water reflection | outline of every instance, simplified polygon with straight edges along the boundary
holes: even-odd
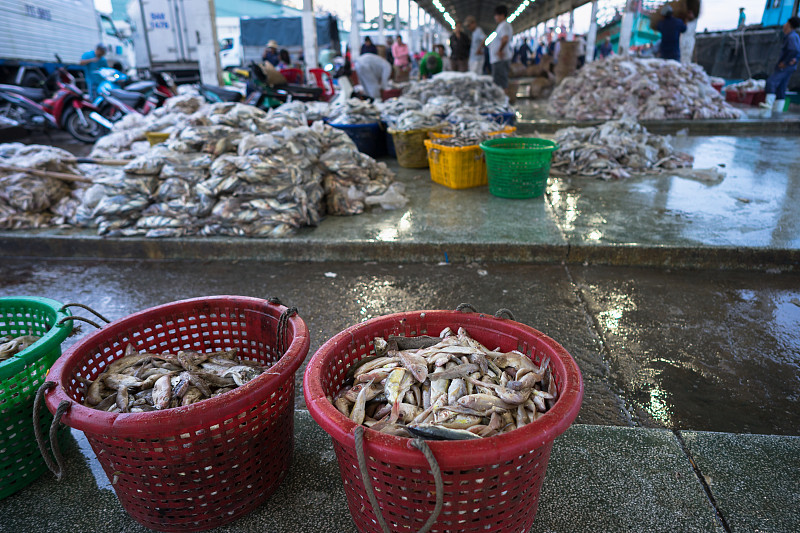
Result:
[[[662,423],[667,427],[672,427],[672,415],[667,391],[666,391],[656,384],[652,384],[649,393],[650,398],[646,409],[654,419]]]

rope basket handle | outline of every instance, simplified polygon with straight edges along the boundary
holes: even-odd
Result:
[[[354,429],[355,446],[361,478],[373,511],[377,521],[384,533],[392,533],[384,519],[375,495],[367,465],[363,447],[364,427],[359,425]],[[425,441],[419,438],[415,438],[409,443],[422,452],[429,464],[434,478],[436,494],[436,502],[434,510],[424,525],[416,533],[427,533],[434,525],[443,507],[443,480],[440,469],[434,455]]]
[[[477,313],[478,311],[474,306],[468,303],[461,303],[456,307],[455,311],[460,312],[472,312]]]
[[[280,358],[284,355],[290,344],[286,338],[288,330],[289,319],[293,316],[297,315],[298,311],[297,307],[288,307],[280,316],[278,322],[276,334],[276,348]],[[284,305],[278,297],[270,297],[267,301],[272,304],[282,306]]]
[[[33,410],[33,422],[35,437],[41,454],[48,468],[56,477],[59,482],[62,479],[64,471],[64,460],[57,439],[57,434],[58,426],[63,415],[70,407],[70,402],[66,400],[61,401],[54,416],[49,432],[49,438],[51,447],[55,461],[51,458],[46,448],[46,443],[39,423],[43,400],[45,392],[54,387],[57,383],[50,381],[46,381],[38,388],[35,398]]]
[[[509,309],[505,308],[500,308],[502,309],[497,310],[495,314],[494,315],[495,318],[502,318],[503,315],[506,315],[510,320],[515,321],[514,315],[513,314]]]
[[[70,307],[79,307],[88,311],[106,323],[110,323],[111,321],[92,308],[84,304],[72,302],[63,305],[59,310],[59,312],[63,312]],[[78,316],[71,315],[63,318],[56,323],[56,326],[61,326],[66,322],[72,320],[76,320],[85,322],[99,329],[103,327],[90,319]]]

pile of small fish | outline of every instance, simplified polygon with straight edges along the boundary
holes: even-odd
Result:
[[[725,83],[725,79],[720,77],[713,76],[709,76],[709,80],[712,85],[724,85]]]
[[[0,362],[6,361],[15,355],[23,351],[42,338],[40,336],[32,335],[23,335],[18,337],[0,336]]]
[[[300,227],[317,225],[324,214],[344,215],[360,213],[389,190],[395,176],[385,165],[359,152],[349,137],[342,131],[317,122],[308,127],[306,105],[294,102],[268,112],[240,103],[205,104],[199,97],[188,94],[169,99],[165,106],[144,117],[130,115],[116,124],[112,133],[97,142],[91,156],[131,160],[126,167],[101,167],[81,164],[81,171],[96,182],[84,194],[74,220],[77,225],[97,227],[100,234],[125,236],[178,237],[189,235],[283,237]],[[148,131],[170,133],[168,141],[152,147],[144,139]],[[393,205],[397,204],[398,188],[393,188]]]
[[[404,89],[403,96],[416,99],[425,104],[435,97],[444,96],[456,97],[464,105],[471,105],[479,108],[486,104],[494,105],[499,104],[508,106],[508,98],[502,89],[494,83],[490,76],[479,76],[470,72],[465,73],[448,71],[435,75],[432,79],[415,82]]]
[[[400,96],[375,104],[381,114],[381,120],[389,126],[393,126],[396,122],[399,116],[408,111],[422,109],[422,102],[416,99]]]
[[[558,390],[547,358],[537,366],[529,357],[517,351],[503,352],[488,349],[460,327],[455,335],[449,327],[438,336],[374,338],[375,355],[366,357],[348,368],[346,385],[329,399],[340,412],[356,423],[390,435],[438,440],[461,440],[488,437],[514,430],[536,420],[552,408],[558,397]]]
[[[632,173],[651,173],[692,166],[693,160],[692,156],[673,150],[668,137],[651,134],[641,125],[633,119],[626,118],[621,120],[609,121],[599,126],[583,128],[571,127],[559,130],[555,134],[553,140],[561,146],[553,155],[550,172],[555,175],[575,175],[594,176],[601,179],[624,178],[630,177]]]
[[[614,56],[601,61],[589,63],[574,75],[566,78],[554,90],[550,99],[550,111],[557,116],[581,120],[620,118],[624,116],[652,120],[677,118],[684,119],[726,119],[741,118],[741,112],[727,104],[721,94],[712,87],[705,71],[697,64],[682,64],[672,60],[632,58],[620,56]]]
[[[256,362],[237,357],[237,349],[225,350],[212,353],[200,353],[192,351],[181,351],[176,354],[137,353],[133,345],[128,345],[124,356],[113,362],[93,381],[85,380],[86,394],[84,405],[101,411],[125,413],[139,413],[185,406],[232,391],[267,371],[268,367]]]
[[[725,91],[733,91],[742,93],[746,92],[759,91],[764,91],[765,89],[766,80],[749,79],[744,81],[732,84],[725,87]]]
[[[422,111],[416,110],[409,110],[400,115],[392,126],[394,130],[403,131],[409,131],[436,128],[443,122],[437,116],[428,114]]]
[[[453,111],[467,104],[465,104],[457,97],[449,95],[442,95],[440,96],[434,96],[424,103],[422,110],[424,113],[440,117],[444,117],[448,115]]]
[[[79,175],[73,154],[59,148],[41,145],[25,145],[21,143],[0,144],[0,228],[9,229],[37,228],[67,223],[74,215],[80,200],[82,188],[78,183],[69,183],[58,179],[11,170],[3,170],[3,166],[42,170]]]
[[[331,105],[328,111],[328,122],[331,124],[344,125],[367,124],[374,124],[380,122],[381,113],[375,105],[368,101],[355,98],[350,98],[344,102]]]

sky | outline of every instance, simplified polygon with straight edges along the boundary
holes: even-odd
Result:
[[[734,29],[737,25],[738,19],[738,7],[744,7],[748,25],[760,23],[766,0],[704,0],[697,27],[697,31]],[[349,17],[351,0],[314,0],[314,7],[329,10],[342,18]],[[587,4],[575,10],[575,33],[584,33],[588,32],[591,13],[591,5]],[[365,20],[370,20],[378,16],[378,0],[365,0]],[[110,0],[94,0],[98,10],[110,12],[111,8]],[[393,14],[396,10],[396,0],[384,0],[384,11]],[[400,17],[405,20],[408,15],[408,0],[400,0]],[[509,11],[513,11],[519,3],[514,0],[508,2]],[[412,1],[412,13],[417,5]],[[567,15],[563,15],[565,23],[568,19]],[[611,0],[605,0],[609,2],[618,3]],[[602,6],[604,0],[599,0]],[[302,5],[301,0],[297,4]]]

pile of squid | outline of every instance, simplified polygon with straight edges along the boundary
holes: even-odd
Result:
[[[374,338],[375,355],[366,357],[349,367],[345,385],[335,396],[329,398],[338,410],[354,422],[387,434],[404,437],[419,437],[432,440],[460,440],[484,438],[512,431],[536,420],[552,408],[558,397],[557,387],[547,357],[538,365],[519,351],[504,352],[489,349],[474,339],[462,327],[455,333],[448,327],[438,336]]]
[[[723,96],[711,86],[711,81],[701,66],[694,64],[682,64],[676,61],[651,58],[631,58],[624,56],[614,56],[601,61],[595,61],[580,69],[575,75],[565,78],[554,90],[550,98],[550,109],[554,115],[578,120],[609,119],[628,116],[642,120],[683,119],[733,119],[741,117],[741,112],[727,104]]]
[[[139,413],[185,406],[223,394],[247,383],[266,371],[267,367],[256,362],[237,357],[238,349],[218,351],[213,353],[202,353],[191,351],[181,351],[176,354],[137,353],[133,345],[127,345],[125,356],[110,364],[95,380],[86,382],[87,389],[84,405],[106,412]]]

